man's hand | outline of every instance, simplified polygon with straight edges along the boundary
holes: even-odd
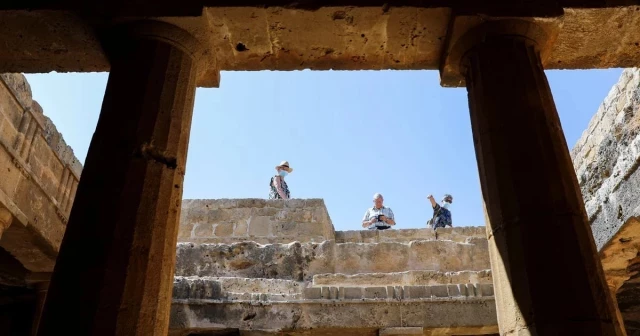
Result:
[[[367,228],[370,224],[369,222],[363,222],[362,225],[363,228]]]
[[[429,200],[433,200],[434,199],[432,195],[428,195],[427,197]]]

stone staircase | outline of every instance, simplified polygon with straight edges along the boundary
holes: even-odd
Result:
[[[306,209],[305,204],[319,205],[316,199],[309,203],[299,202],[294,209],[286,202],[270,222],[260,219],[260,225],[269,225],[268,229],[253,228],[253,232],[270,232],[268,237],[244,237],[238,242],[230,243],[230,237],[193,237],[193,229],[178,243],[171,323],[171,335],[194,335],[213,332],[217,335],[259,335],[274,334],[297,335],[403,335],[409,332],[424,335],[481,335],[498,333],[485,227],[446,228],[435,231],[427,229],[374,231],[339,231],[327,230],[327,223],[315,223],[319,230],[306,237],[299,234],[298,241],[279,243],[277,227],[286,227],[290,236],[289,211],[296,214],[297,218],[304,217],[304,212],[319,213],[318,209]],[[264,208],[239,210],[249,219],[243,218],[228,205],[230,201],[224,200],[226,215],[216,214],[215,218],[230,218],[247,224],[247,231],[252,230],[252,214],[270,212],[263,209],[276,201],[250,202],[253,206],[264,204]],[[201,212],[197,212],[199,223],[191,223],[188,210],[180,225],[195,226],[209,225],[218,227],[227,223],[205,223]],[[330,232],[323,242],[316,237],[323,232]],[[216,209],[211,200],[200,202]],[[188,205],[196,209],[193,202]]]

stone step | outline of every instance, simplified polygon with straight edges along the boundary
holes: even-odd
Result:
[[[313,287],[324,286],[336,286],[340,287],[363,286],[391,286],[424,285],[459,284],[475,283],[490,284],[492,283],[491,269],[478,271],[444,272],[431,270],[382,273],[367,273],[351,274],[331,273],[317,274],[313,276]]]
[[[284,294],[262,293],[241,293],[227,292],[223,295],[222,299],[226,301],[246,301],[269,302],[280,302],[301,300],[304,298],[302,293],[290,294]]]
[[[470,271],[480,271],[490,268],[487,239],[470,237],[463,242],[447,240],[428,240],[404,242],[357,243],[336,243],[332,241],[326,241],[322,243],[258,244],[254,242],[245,242],[230,244],[210,244],[178,243],[177,248],[177,259],[175,275],[180,276],[260,278],[293,280],[300,282],[311,281],[314,275],[328,273],[356,274],[361,273],[382,273],[403,272],[409,270],[433,270],[445,272]]]
[[[477,238],[486,239],[486,229],[483,225],[479,227],[460,227],[452,228],[424,229],[381,230],[369,230],[335,231],[335,239],[337,243],[368,243],[397,242],[406,243],[411,241],[428,240],[448,240],[462,243],[467,242],[471,238]]]
[[[288,280],[272,279],[220,277],[186,277],[176,276],[174,279],[174,297],[189,297],[205,299],[253,300],[252,298],[263,296],[268,297],[274,297],[279,300],[286,299],[295,299],[299,297],[302,292],[303,283]]]
[[[302,283],[290,280],[276,279],[252,278],[224,277],[210,277],[209,280],[219,282],[223,291],[229,292],[250,293],[286,294],[292,294],[301,293],[303,285]]]
[[[489,283],[476,283],[424,285],[388,286],[311,286],[304,288],[302,283],[271,286],[267,285],[257,286],[257,282],[262,281],[276,283],[285,281],[267,281],[270,279],[249,279],[249,285],[243,287],[237,284],[243,283],[245,279],[216,278],[206,277],[174,277],[173,300],[209,300],[224,301],[279,302],[305,300],[402,300],[487,297],[493,296],[493,285]]]
[[[304,300],[280,302],[230,301],[215,301],[191,299],[173,299],[169,329],[178,331],[177,335],[184,335],[186,330],[200,334],[214,335],[219,333],[221,328],[235,329],[233,335],[334,335],[338,336],[389,335],[394,333],[381,333],[392,328],[417,328],[424,329],[422,335],[479,335],[498,333],[494,296],[482,296],[478,297],[442,297],[399,300],[379,299],[325,300]]]
[[[487,283],[481,284],[477,283],[475,284],[457,284],[424,286],[389,286],[367,287],[335,287],[331,286],[313,287],[308,287],[304,289],[304,300],[382,300],[404,300],[458,298],[490,297],[494,296],[493,284]]]

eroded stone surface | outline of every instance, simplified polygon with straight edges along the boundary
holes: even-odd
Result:
[[[458,284],[471,283],[492,283],[491,270],[471,271],[445,272],[429,270],[424,271],[413,271],[382,273],[363,273],[353,274],[333,273],[317,274],[313,276],[313,286],[356,286],[365,284],[368,285],[391,286],[414,285]]]
[[[200,40],[204,46],[202,53],[203,64],[197,85],[210,87],[219,85],[219,70],[288,70],[311,69],[321,70],[438,69],[449,33],[452,16],[456,13],[482,13],[481,19],[504,16],[542,17],[555,16],[558,35],[546,47],[544,63],[546,69],[576,69],[636,66],[640,60],[637,42],[640,36],[636,27],[640,17],[639,7],[635,4],[576,1],[563,1],[533,6],[527,3],[500,4],[470,1],[385,4],[381,2],[339,1],[328,4],[312,2],[229,3],[194,1],[187,3],[172,2],[159,6],[154,3],[137,2],[133,5],[112,6],[100,3],[90,10],[84,4],[81,10],[68,2],[57,10],[28,3],[11,6],[0,12],[0,38],[7,46],[0,51],[0,71],[27,72],[71,72],[108,71],[110,66],[97,33],[114,21],[133,20],[141,18],[167,21],[184,29]],[[90,13],[88,21],[81,13]]]
[[[599,250],[608,285],[617,298],[618,304],[629,335],[634,335],[640,331],[640,316],[636,313],[640,307],[640,288],[637,280],[640,262],[639,254],[640,216],[640,157],[640,69],[625,69],[618,82],[609,93],[572,151],[572,158],[580,184],[594,238]]]
[[[611,90],[580,139],[572,150],[572,156],[596,242],[598,248],[602,248],[613,236],[628,218],[640,215],[640,173],[637,169],[640,165],[640,69],[625,69],[619,81]]]
[[[472,238],[486,238],[486,227],[457,227],[455,228],[442,228],[437,231],[426,229],[413,229],[391,230],[365,230],[343,231],[336,231],[335,236],[336,243],[369,243],[392,242],[400,242],[402,243],[414,240],[449,240],[459,242],[465,242]]]
[[[355,335],[367,335],[366,330],[392,327],[417,326],[430,330],[464,328],[475,329],[478,335],[496,333],[498,328],[495,324],[495,304],[493,299],[476,298],[463,301],[447,300],[423,300],[412,302],[365,301],[355,302],[274,302],[266,304],[252,304],[244,302],[209,304],[195,304],[192,300],[189,304],[173,301],[170,327],[175,330],[195,329],[208,330],[235,328],[245,331],[259,330],[276,332],[281,331],[286,333],[305,330],[309,332],[319,329],[341,329],[341,335],[351,331]]]
[[[243,335],[284,333],[288,335],[367,335],[379,329],[390,328],[387,332],[398,332],[407,327],[418,328],[427,335],[447,334],[451,332],[489,334],[496,332],[494,296],[484,228],[452,228],[439,230],[434,233],[432,229],[333,232],[333,228],[314,234],[327,236],[301,235],[287,244],[269,242],[292,239],[287,231],[279,230],[279,223],[289,223],[295,229],[297,222],[309,220],[304,211],[325,213],[324,204],[316,200],[265,201],[267,200],[202,200],[185,202],[185,208],[189,213],[184,224],[211,222],[215,225],[228,224],[233,227],[259,213],[271,214],[261,230],[247,231],[240,242],[228,243],[228,237],[208,237],[208,241],[217,243],[182,242],[178,244],[171,324],[171,335],[187,335],[190,331],[224,332],[236,330]],[[354,320],[339,315],[353,316],[369,315],[374,317]],[[463,314],[436,321],[444,314]],[[425,309],[436,315],[425,318]],[[328,222],[318,222],[319,227],[332,225]],[[252,240],[264,241],[260,245]]]
[[[180,242],[209,243],[230,243],[242,241],[251,241],[259,243],[289,243],[293,241],[306,242],[321,242],[334,239],[334,229],[322,199],[294,199],[283,201],[259,199],[221,199],[219,200],[183,200],[178,240]]]
[[[4,232],[0,231],[0,245],[32,272],[51,272],[64,232],[82,167],[70,148],[49,118],[44,115],[41,107],[32,97],[30,86],[22,74],[0,74],[0,170],[2,174],[0,181],[0,207],[4,208],[12,216],[10,220],[0,220]]]
[[[337,244],[332,241],[326,241],[322,243],[299,243],[262,245],[252,242],[229,244],[209,244],[179,243],[177,249],[176,275],[187,276],[238,276],[252,278],[265,278],[288,279],[300,281],[312,279],[313,275],[325,273],[338,273],[347,274],[383,272],[402,272],[408,270],[433,270],[447,272],[467,270],[478,271],[490,269],[486,240],[480,240],[475,244],[446,241],[415,241],[407,243],[370,243],[366,244],[348,243]]]

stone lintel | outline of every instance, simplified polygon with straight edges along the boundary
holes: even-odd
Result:
[[[446,36],[453,36],[455,31],[476,25],[478,21],[510,18],[547,22],[562,21],[562,30],[554,25],[549,45],[544,46],[543,66],[547,69],[582,69],[638,66],[640,55],[634,42],[639,40],[637,25],[640,20],[640,7],[636,5],[614,6],[610,4],[587,2],[580,4],[575,2],[554,4],[536,2],[532,5],[515,2],[500,5],[466,1],[411,1],[386,4],[368,1],[342,2],[306,2],[253,6],[248,2],[226,6],[221,3],[200,3],[196,10],[180,3],[167,7],[156,4],[147,7],[137,2],[132,11],[125,10],[126,5],[115,8],[111,5],[97,6],[107,13],[91,16],[88,8],[78,11],[65,11],[61,6],[55,10],[33,7],[28,11],[9,6],[10,10],[0,10],[0,39],[7,47],[0,51],[0,72],[82,72],[109,71],[110,65],[96,30],[124,20],[152,19],[173,24],[188,32],[205,45],[203,69],[198,72],[198,87],[218,86],[218,70],[237,71],[272,70],[286,71],[310,69],[315,70],[436,70],[444,67],[442,59],[448,52],[445,46],[451,45]],[[462,85],[454,79],[442,81],[445,86]],[[309,5],[319,7],[313,10],[302,8]]]
[[[561,11],[554,16],[544,17],[530,17],[498,16],[490,17],[471,14],[461,14],[452,16],[443,55],[441,59],[440,69],[441,85],[445,87],[465,87],[465,56],[469,50],[493,37],[500,36],[517,36],[528,39],[535,44],[540,52],[543,63],[549,56],[562,25],[562,18]]]

